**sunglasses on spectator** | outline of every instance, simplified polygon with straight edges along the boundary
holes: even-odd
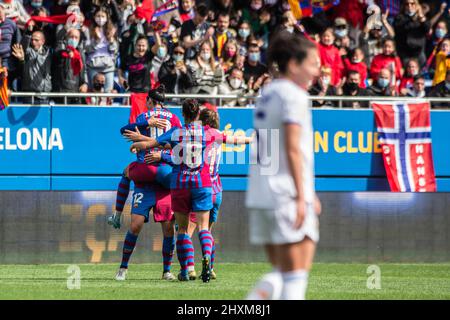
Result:
[[[182,51],[174,51],[174,54],[184,54],[184,52]]]
[[[345,29],[348,27],[345,25],[338,25],[340,26],[335,26],[336,29]]]

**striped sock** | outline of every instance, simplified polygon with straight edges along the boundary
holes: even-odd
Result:
[[[172,237],[164,237],[163,242],[162,250],[163,262],[163,272],[170,272],[171,267],[172,263],[174,250],[175,246],[175,239],[172,235]]]
[[[119,183],[117,191],[116,204],[116,211],[119,212],[123,212],[123,209],[129,193],[130,185],[130,179],[122,175],[121,179]]]
[[[187,276],[188,272],[187,266],[191,263],[193,263],[194,259],[194,250],[193,246],[192,241],[188,234],[178,234],[176,243],[178,260],[179,260],[181,268],[181,274],[183,277]]]
[[[216,246],[215,248],[215,243],[214,238],[212,244],[211,260],[211,269],[215,268],[214,267],[215,256],[215,252]]]
[[[202,253],[203,257],[207,257],[211,258],[211,252],[214,240],[210,231],[205,229],[206,230],[201,230],[199,233],[199,238],[201,245],[202,249]]]
[[[135,247],[138,236],[137,235],[133,235],[129,230],[126,235],[123,247],[123,252],[122,261],[120,267],[121,268],[128,268],[128,263],[132,253]]]

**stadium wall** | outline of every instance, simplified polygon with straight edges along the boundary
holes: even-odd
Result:
[[[118,179],[126,165],[135,159],[128,149],[129,145],[120,135],[119,128],[127,123],[129,107],[55,106],[30,107],[26,106],[12,106],[0,113],[0,190],[115,190]],[[343,110],[315,109],[314,115],[317,191],[389,191],[378,143],[373,113],[371,110]],[[450,137],[450,111],[431,111],[432,125],[433,153],[437,182],[439,192],[450,192],[450,149],[447,142]],[[221,173],[226,191],[242,191],[246,189],[246,175],[248,170],[249,156],[249,146],[225,146],[222,160]],[[221,129],[235,135],[251,134],[252,120],[252,109],[231,108],[220,110]],[[173,108],[174,112],[180,115],[180,108]]]

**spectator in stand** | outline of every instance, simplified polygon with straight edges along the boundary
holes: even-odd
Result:
[[[220,58],[222,55],[222,50],[226,42],[230,39],[235,39],[235,34],[229,28],[230,18],[229,14],[225,13],[219,13],[217,20],[217,27],[215,28],[215,32],[213,36],[214,46],[214,54],[216,58]]]
[[[445,80],[447,71],[450,70],[450,61],[449,57],[450,51],[450,39],[444,39],[441,43],[439,47],[438,52],[435,57],[435,71],[433,81],[433,86],[434,86],[440,83]]]
[[[349,27],[347,21],[341,17],[337,17],[334,22],[334,33],[335,39],[334,44],[341,52],[341,56],[347,56],[348,51],[356,47],[357,43],[357,39],[353,39],[349,37]]]
[[[268,35],[269,31],[269,22],[271,19],[270,11],[264,10],[264,4],[263,0],[250,0],[250,7],[245,7],[242,11],[242,20],[248,21],[254,34],[258,37],[261,38]]]
[[[247,87],[245,84],[242,70],[236,68],[232,68],[229,73],[224,82],[220,84],[219,89],[219,94],[243,96],[247,93]],[[247,105],[247,98],[241,97],[237,99],[229,100],[225,101],[226,106],[233,107],[241,107]]]
[[[381,11],[384,12],[389,11],[390,15],[390,16],[394,17],[398,15],[400,13],[401,7],[401,0],[388,0],[390,1],[382,0],[376,0],[376,4],[380,7]]]
[[[194,18],[195,14],[194,7],[195,3],[194,0],[181,0],[179,10],[181,21],[183,23]]]
[[[24,32],[27,33],[34,31],[41,31],[44,33],[46,41],[46,46],[54,48],[56,44],[56,36],[55,29],[54,25],[42,22],[29,21],[28,28],[25,29]],[[48,17],[48,12],[46,8],[42,6],[38,8],[37,8],[31,12],[33,16],[46,17]]]
[[[374,83],[369,87],[368,87],[366,92],[368,96],[396,96],[396,90],[395,85],[392,84],[392,74],[390,70],[386,68],[382,68],[379,73],[374,79]]]
[[[54,92],[78,92],[85,93],[88,91],[87,76],[85,65],[85,58],[83,50],[79,49],[81,33],[78,29],[71,29],[67,32],[65,41],[61,45],[60,47],[57,47],[53,57],[52,70],[52,83]],[[76,104],[81,103],[81,99],[77,98],[68,98],[68,104]],[[57,102],[63,102],[62,98],[61,100]]]
[[[340,2],[334,9],[335,16],[344,18],[349,24],[349,35],[352,39],[356,40],[358,37],[358,32],[363,28],[365,19],[365,12],[367,6],[364,1],[358,0],[345,0]]]
[[[387,19],[389,12],[385,12],[381,17],[381,24],[377,22],[373,22],[369,18],[359,38],[359,43],[364,52],[366,65],[370,65],[374,56],[382,53],[382,44],[384,39],[389,38],[394,38],[395,34],[393,27],[389,23]]]
[[[106,78],[104,74],[100,73],[98,73],[94,75],[92,88],[88,89],[90,93],[105,93]],[[111,105],[112,103],[112,98],[108,97],[99,97],[89,96],[87,97],[86,98],[86,104],[91,105],[95,105],[102,106]]]
[[[247,53],[249,44],[249,40],[252,32],[251,33],[251,28],[249,23],[245,21],[244,21],[239,24],[236,38],[239,48],[239,54],[242,56],[247,56]]]
[[[44,7],[43,6],[43,0],[31,0],[27,3],[29,4],[24,5],[24,8],[27,13],[31,16],[32,15],[34,15],[33,12],[38,9],[42,8],[46,8]]]
[[[45,35],[40,31],[36,31],[29,35],[25,35],[22,40],[22,44],[17,44],[13,46],[13,54],[19,62],[19,74],[21,74],[21,79],[22,91],[29,92],[51,92],[52,90],[51,68],[52,60],[52,55],[49,48],[45,47]],[[49,99],[37,97],[34,100],[35,104],[47,103]]]
[[[419,64],[417,59],[413,58],[407,62],[406,66],[406,70],[402,78],[401,79],[399,87],[399,91],[401,95],[406,95],[409,90],[413,87],[414,79],[414,77],[418,75],[419,73]]]
[[[436,26],[432,35],[430,39],[428,39],[427,44],[426,53],[427,57],[429,57],[436,54],[438,48],[441,43],[446,37],[448,33],[448,29],[447,22],[444,20],[440,20],[442,21],[437,22]]]
[[[172,93],[176,94],[189,93],[191,89],[195,84],[192,72],[186,65],[184,60],[185,50],[182,46],[176,46],[173,51],[171,58],[163,63],[160,69],[158,74],[159,82],[165,86],[167,93]]]
[[[431,97],[446,98],[450,98],[450,70],[447,70],[445,79],[444,80],[433,87],[428,96]],[[433,102],[431,107],[440,108],[438,107],[448,108],[450,107],[450,103],[446,102]]]
[[[383,42],[383,50],[382,54],[376,55],[372,61],[370,69],[370,78],[375,79],[377,78],[379,74],[381,69],[386,68],[390,70],[396,81],[401,79],[403,74],[402,65],[401,61],[397,54],[395,50],[395,44],[394,40],[390,39],[384,39]]]
[[[95,21],[95,17],[97,13],[100,9],[106,12],[112,24],[114,24],[117,28],[121,29],[122,25],[123,18],[122,17],[122,13],[116,0],[93,0],[91,1],[84,1],[83,6],[81,11],[84,12],[87,18],[92,21]],[[109,77],[105,75],[107,79]]]
[[[122,21],[121,23],[122,27],[123,28],[119,31],[122,33],[126,31],[127,21],[128,21],[128,17],[134,13],[136,9],[136,1],[134,0],[122,0],[124,1],[120,4],[119,9],[122,13],[121,17]]]
[[[353,97],[364,96],[368,96],[366,89],[360,87],[361,78],[360,74],[356,71],[349,71],[346,78],[344,78],[340,85],[336,87],[337,96]],[[365,101],[352,100],[354,101],[343,101],[341,106],[348,108],[367,108],[369,104]]]
[[[415,76],[414,77],[413,84],[411,88],[407,89],[406,94],[407,97],[412,97],[423,98],[426,96],[425,87],[425,78],[421,75],[417,75]]]
[[[321,65],[332,67],[332,72],[331,83],[334,87],[340,82],[344,68],[340,53],[338,48],[334,46],[335,37],[332,28],[327,28],[320,36],[319,48],[319,52],[321,61]]]
[[[220,58],[220,62],[225,72],[227,72],[233,68],[237,59],[238,59],[239,54],[238,53],[238,47],[237,43],[235,39],[229,39],[225,44]]]
[[[447,6],[447,4],[446,2],[442,2],[438,12],[432,17],[429,19],[431,28],[434,28],[444,14],[446,10]],[[426,17],[429,11],[430,13],[431,11],[429,5],[426,3],[422,3],[421,5],[422,7],[423,13]]]
[[[336,88],[331,85],[331,76],[332,72],[331,68],[326,66],[321,66],[321,73],[316,82],[309,90],[309,94],[313,96],[337,96]],[[323,107],[321,106],[332,107],[337,105],[334,101],[318,100],[313,100],[313,107]]]
[[[109,18],[108,12],[105,9],[101,8],[94,13],[94,21],[90,28],[90,40],[86,48],[86,52],[87,56],[86,60],[89,84],[92,84],[94,75],[98,73],[102,73],[106,76],[105,92],[111,92],[113,88],[115,67],[116,63],[116,56],[119,48],[116,38],[117,29]]]
[[[137,39],[134,48],[134,53],[130,56],[125,57],[119,70],[119,83],[128,91],[138,93],[144,93],[149,91],[151,87],[151,81],[150,77],[151,63],[154,56],[153,52],[149,49],[148,38],[144,35],[140,35]],[[125,72],[128,72],[128,81],[125,76]]]
[[[224,73],[222,68],[219,63],[216,62],[214,58],[210,42],[206,41],[200,47],[199,52],[195,58],[187,62],[188,67],[193,73],[195,84],[191,90],[192,93],[206,94],[210,94],[212,95],[217,94],[219,85],[224,81]]]
[[[366,88],[367,75],[368,73],[367,66],[364,61],[364,54],[361,48],[356,48],[349,52],[348,58],[344,58],[344,74],[348,76],[349,71],[357,71],[360,75],[361,81],[359,85],[362,88]]]
[[[17,27],[15,22],[7,18],[6,19],[4,7],[0,6],[0,57],[2,62],[2,66],[6,67],[8,70],[8,84],[11,88],[12,81],[16,77],[13,75],[16,68],[15,64],[11,57],[11,49],[13,45],[21,42],[21,36],[20,32]]]
[[[260,91],[263,86],[271,81],[271,76],[267,73],[262,74],[259,78],[250,77],[249,81],[247,82],[248,92],[249,95],[257,95],[261,92]],[[251,103],[254,103],[253,99]]]
[[[2,6],[3,7],[5,12],[6,18],[10,19],[16,23],[19,28],[24,28],[26,23],[30,18],[30,15],[28,14],[23,6],[22,2],[18,0],[0,0],[0,6]]]
[[[193,19],[187,21],[182,24],[180,37],[183,45],[186,50],[186,59],[192,59],[198,55],[199,48],[202,43],[209,40],[213,36],[215,29],[209,25],[206,21],[208,14],[208,8],[203,4],[199,4],[195,9],[195,15]]]
[[[396,16],[394,24],[395,33],[396,33],[397,50],[404,63],[411,58],[417,58],[420,65],[424,65],[426,61],[425,50],[427,35],[431,27],[430,23],[424,15],[418,0],[404,0],[401,12],[400,14]]]
[[[251,77],[256,80],[266,73],[268,72],[267,66],[260,62],[261,56],[261,52],[260,47],[254,43],[249,46],[248,55],[244,65],[244,77],[247,84]]]
[[[230,17],[230,25],[234,28],[236,27],[239,21],[239,13],[237,9],[235,7],[235,2],[237,1],[227,0],[213,0],[211,1],[210,2],[210,12],[212,11],[213,15],[211,16],[215,19],[218,19],[217,18],[220,13],[225,13],[229,15]]]
[[[133,54],[135,50],[134,46],[138,37],[141,35],[144,35],[144,30],[141,24],[138,23],[137,19],[133,13],[127,17],[127,21],[124,27],[123,32],[121,35],[121,39],[119,48],[120,56],[121,61],[123,61],[129,57]]]
[[[170,59],[170,56],[167,43],[165,39],[161,39],[159,34],[157,33],[156,32],[157,42],[155,45],[156,49],[156,53],[151,63],[151,85],[153,89],[159,81],[158,76],[160,68],[162,64]]]

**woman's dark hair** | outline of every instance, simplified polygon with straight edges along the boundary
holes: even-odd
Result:
[[[184,119],[185,117],[185,122],[190,122],[194,121],[199,113],[200,109],[200,105],[196,99],[187,99],[183,102],[182,107],[182,111]]]
[[[291,59],[295,59],[298,63],[302,63],[307,57],[308,50],[316,48],[316,44],[305,38],[301,36],[286,32],[280,32],[274,36],[269,47],[268,52],[268,56],[269,66],[273,67],[277,66],[279,71],[282,73],[286,73],[288,64]]]
[[[154,89],[152,89],[148,92],[147,99],[151,99],[154,101],[161,103],[161,104],[165,102],[165,87],[162,83],[160,86]]]
[[[200,113],[199,120],[201,120],[203,125],[207,125],[213,128],[218,129],[219,129],[220,124],[219,117],[218,113],[212,110],[205,108]]]

